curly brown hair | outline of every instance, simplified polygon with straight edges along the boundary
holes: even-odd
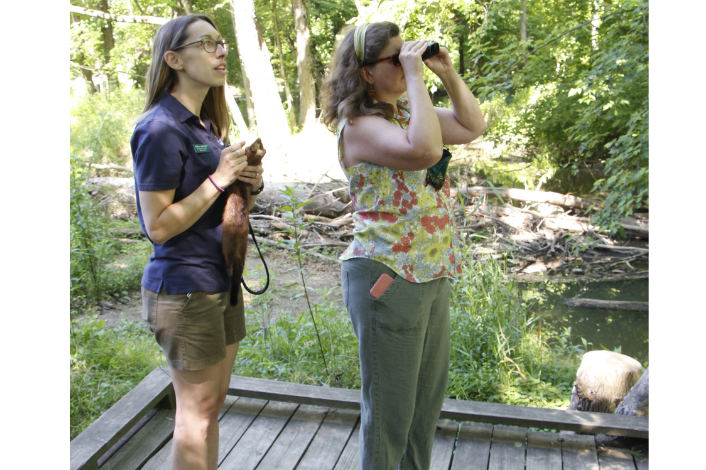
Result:
[[[368,85],[359,72],[361,67],[377,58],[390,39],[400,34],[399,26],[391,22],[377,22],[369,25],[365,35],[365,46],[364,59],[361,63],[356,56],[354,44],[355,25],[348,26],[341,31],[344,36],[335,47],[333,59],[331,63],[330,75],[324,80],[320,94],[320,101],[322,105],[321,121],[331,130],[335,131],[340,121],[358,116],[377,114],[389,120],[393,117],[395,110],[393,106],[387,103],[374,102],[367,92]]]

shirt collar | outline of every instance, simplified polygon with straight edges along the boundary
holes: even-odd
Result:
[[[168,92],[165,92],[160,99],[160,103],[177,119],[182,123],[196,116],[190,111],[180,102]]]
[[[178,120],[183,123],[191,119],[195,123],[199,123],[199,119],[178,100],[168,92],[165,92],[160,99],[160,103]],[[209,119],[202,118],[206,131],[211,132],[211,124]]]

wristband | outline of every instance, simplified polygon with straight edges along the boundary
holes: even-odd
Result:
[[[212,178],[210,174],[208,177],[208,178],[215,187],[218,190],[223,193],[224,191],[225,193],[225,189],[224,189],[217,185],[213,179]]]
[[[261,187],[256,190],[251,190],[251,195],[257,195],[261,193],[264,189],[264,179],[261,178]]]

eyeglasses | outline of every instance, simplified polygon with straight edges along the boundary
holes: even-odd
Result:
[[[401,65],[399,59],[399,53],[394,54],[394,55],[383,58],[378,59],[363,65],[375,65],[375,64],[390,60],[394,66],[399,66]]]
[[[173,49],[175,51],[181,48],[194,44],[201,43],[204,49],[208,53],[212,53],[216,52],[217,46],[220,45],[227,53],[228,51],[229,42],[228,39],[223,38],[217,41],[212,39],[201,39],[184,44]]]

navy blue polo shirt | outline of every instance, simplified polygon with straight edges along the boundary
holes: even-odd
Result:
[[[169,93],[165,93],[158,102],[137,125],[130,141],[132,153],[138,216],[143,231],[147,233],[140,205],[139,191],[175,190],[174,203],[184,199],[197,189],[217,168],[223,143],[213,132],[210,121],[203,119],[205,127],[200,123],[198,118]],[[225,194],[221,194],[209,209],[188,229],[163,244],[153,243],[154,251],[143,271],[142,286],[159,293],[163,285],[167,294],[175,294],[193,292],[224,292],[230,290],[230,281],[225,268],[225,261],[222,252],[222,218],[226,200]]]

